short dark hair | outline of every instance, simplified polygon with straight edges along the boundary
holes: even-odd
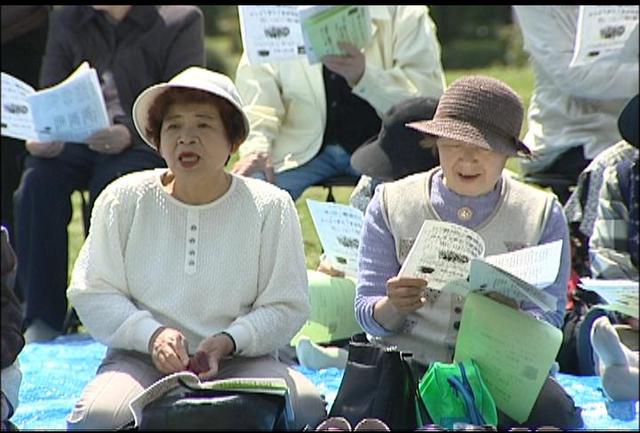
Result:
[[[160,134],[163,121],[169,107],[178,102],[191,102],[206,103],[214,105],[220,114],[226,137],[232,146],[230,150],[232,154],[236,152],[246,135],[244,120],[242,113],[228,101],[223,98],[203,90],[187,88],[174,87],[166,90],[155,98],[149,109],[148,116],[148,125],[145,129],[145,133],[149,139],[153,142],[158,150],[160,149]]]

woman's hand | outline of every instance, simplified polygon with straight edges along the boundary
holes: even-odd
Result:
[[[117,124],[96,132],[89,137],[85,141],[89,148],[94,151],[107,154],[119,154],[132,145],[130,130],[127,127],[121,124]]]
[[[266,152],[258,152],[254,153],[251,153],[238,160],[233,166],[231,170],[232,173],[250,177],[254,172],[263,172],[265,176],[265,180],[270,183],[275,183],[275,172],[273,166],[272,157],[270,153]]]
[[[220,360],[233,354],[234,348],[234,343],[229,336],[223,333],[221,333],[205,338],[200,344],[197,349],[198,352],[204,352],[208,357],[209,370],[198,374],[199,378],[202,380],[210,380],[218,374]]]
[[[316,270],[320,272],[322,272],[330,276],[343,278],[345,277],[345,273],[341,271],[334,269],[326,258],[322,257],[318,266]]]
[[[354,87],[360,80],[364,74],[366,66],[366,60],[364,54],[355,45],[345,42],[339,42],[338,45],[344,51],[344,55],[327,55],[322,58],[322,63],[331,71],[343,77],[351,87]]]
[[[187,350],[187,342],[185,337],[180,331],[170,328],[159,328],[150,339],[150,351],[152,360],[155,367],[160,371],[167,374],[183,371],[186,369],[189,362],[189,358]]]
[[[426,304],[425,290],[427,286],[427,281],[421,278],[405,277],[400,277],[396,276],[391,278],[387,282],[387,296],[390,302],[397,311],[406,316],[420,308]]]
[[[52,158],[58,156],[62,151],[64,147],[64,142],[62,141],[41,142],[41,141],[28,140],[25,144],[26,148],[30,154],[36,156],[44,158]]]

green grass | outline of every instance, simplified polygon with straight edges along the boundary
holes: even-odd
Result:
[[[492,67],[483,69],[465,70],[454,70],[445,72],[447,84],[451,84],[456,79],[464,75],[481,74],[497,78],[507,83],[521,96],[526,109],[529,103],[534,84],[534,77],[530,67],[517,68]],[[325,189],[318,187],[313,187],[306,190],[304,194],[295,202],[300,217],[306,257],[307,268],[316,268],[318,261],[321,250],[318,237],[312,222],[306,203],[306,199],[325,200],[327,193]],[[70,270],[84,239],[80,208],[80,198],[78,193],[74,193],[72,200],[74,208],[73,220],[69,228],[69,244],[70,248],[69,261]],[[347,203],[351,191],[349,187],[334,188],[334,195],[337,203]],[[519,173],[519,167],[516,160],[508,160],[507,167]],[[230,167],[237,158],[235,154],[229,164]],[[522,131],[526,131],[526,119]]]

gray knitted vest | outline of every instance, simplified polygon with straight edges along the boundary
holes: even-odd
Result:
[[[502,188],[498,202],[494,211],[485,222],[476,228],[485,243],[485,256],[499,254],[538,244],[556,199],[554,195],[537,189],[515,180],[503,174]],[[407,316],[403,326],[394,335],[385,337],[373,337],[377,342],[387,346],[397,346],[403,350],[413,352],[414,358],[426,364],[433,361],[452,362],[464,299],[460,296],[441,293],[433,303],[429,302],[421,309]],[[382,204],[385,221],[395,241],[395,249],[398,262],[402,264],[425,219],[441,220],[430,201],[431,180],[438,167],[429,171],[409,176],[394,182],[383,184]]]

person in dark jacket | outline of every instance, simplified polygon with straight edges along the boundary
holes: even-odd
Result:
[[[164,166],[164,161],[156,151],[145,144],[135,131],[130,115],[134,99],[143,89],[159,82],[166,81],[189,66],[205,66],[203,13],[196,6],[109,5],[105,6],[67,6],[54,10],[51,16],[47,45],[42,67],[40,85],[44,88],[57,84],[67,78],[85,60],[98,72],[111,125],[87,138],[84,143],[27,141],[26,146],[29,152],[19,188],[16,192],[16,249],[20,267],[17,278],[26,300],[25,322],[27,326],[24,339],[28,342],[49,340],[62,333],[68,305],[65,294],[68,271],[68,242],[67,227],[73,214],[69,196],[76,190],[89,190],[88,212],[92,209],[94,200],[107,184],[126,173]]]
[[[2,47],[1,54],[2,71],[15,77],[35,88],[38,84],[38,79],[47,36],[48,20],[51,6],[45,5],[1,5],[1,19],[2,23],[1,40]],[[13,233],[13,195],[19,184],[23,165],[27,153],[24,141],[12,137],[2,136],[0,148],[1,158],[1,208],[0,219],[11,235]],[[20,293],[16,286],[16,293]]]
[[[22,333],[22,323],[23,317],[19,302],[13,290],[17,264],[15,253],[11,246],[6,228],[2,225],[1,230],[1,349],[1,415],[2,429],[4,430],[9,419],[14,412],[18,404],[18,392],[22,377],[17,358],[24,345],[24,339]]]

